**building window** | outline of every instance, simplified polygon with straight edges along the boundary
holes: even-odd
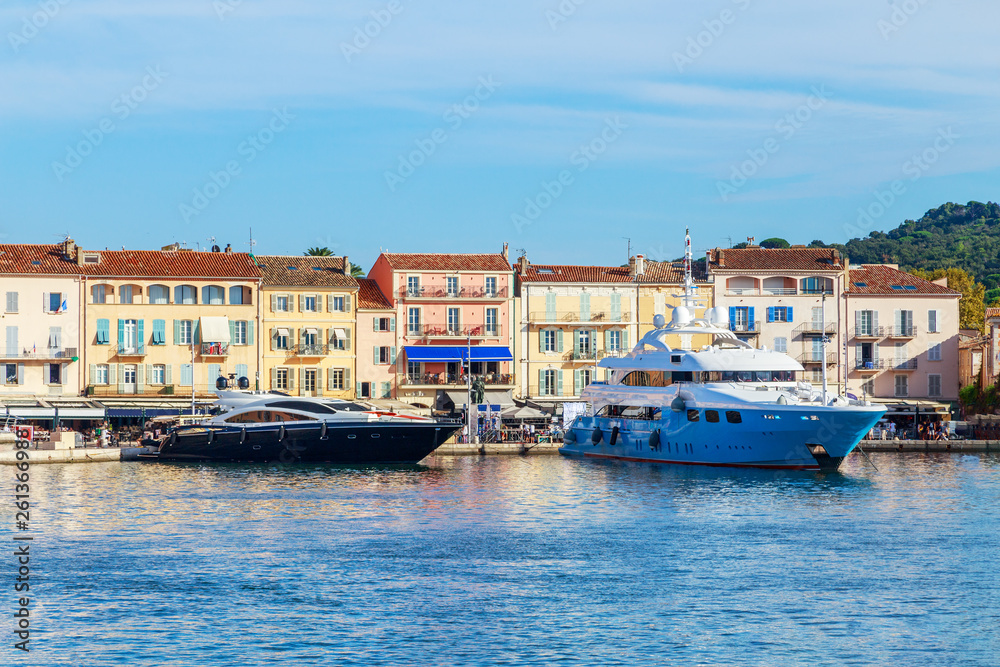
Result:
[[[928,397],[939,397],[942,395],[941,388],[941,374],[928,374]]]
[[[180,377],[180,386],[193,386],[193,364],[181,364],[180,369],[181,370]]]
[[[2,379],[4,384],[9,385],[18,385],[18,375],[17,370],[19,366],[15,363],[0,364],[0,372],[2,372]]]
[[[833,294],[833,282],[831,278],[817,277],[810,277],[802,280],[802,294]]]
[[[856,320],[856,330],[855,335],[860,336],[873,336],[875,332],[875,311],[868,310],[857,311]]]
[[[498,309],[494,308],[485,308],[486,322],[486,334],[492,336],[499,336]]]
[[[317,300],[315,294],[310,296],[304,296],[304,303],[303,312],[317,312]],[[340,309],[335,308],[336,311]]]
[[[420,318],[420,308],[410,308],[408,311],[408,333],[411,335],[420,335],[421,331]]]
[[[276,368],[274,371],[274,389],[285,390],[289,389],[289,370],[286,368]]]
[[[894,325],[895,327],[895,335],[900,336],[913,336],[915,332],[913,324],[913,310],[900,310],[896,312]]]
[[[106,285],[94,285],[92,289],[92,303],[97,304],[106,304]]]
[[[55,313],[64,311],[62,294],[57,292],[53,293],[49,293],[48,298],[48,312]]]
[[[48,364],[48,384],[53,385],[58,385],[62,384],[61,369],[61,365],[53,363],[54,364]]]
[[[224,305],[224,289],[219,286],[205,286],[203,289],[203,304],[212,305]]]
[[[371,398],[371,382],[362,382],[358,383],[360,391],[358,397],[359,398]]]
[[[928,310],[928,333],[938,333],[938,310]]]
[[[393,351],[393,348],[389,346],[381,346],[377,348],[378,355],[376,363],[380,365],[389,365],[395,362]]]
[[[345,390],[345,373],[344,369],[331,369],[328,371],[329,375],[329,390]]]
[[[407,361],[407,374],[411,381],[416,381],[420,380],[422,373],[422,366],[420,362]]]
[[[492,298],[497,296],[497,277],[487,277],[485,280],[485,297]]]
[[[768,307],[768,322],[789,322],[793,321],[793,317],[792,308],[790,307],[780,306],[782,307]]]
[[[317,369],[305,369],[303,379],[303,390],[306,392],[315,393],[317,389],[317,377],[318,373]]]
[[[332,311],[337,312],[346,312],[346,300],[344,296],[332,296]]]
[[[244,288],[241,286],[231,286],[229,289],[229,303],[232,305],[240,305],[249,304],[249,299],[246,299],[244,293]]]
[[[608,331],[608,343],[607,348],[609,352],[618,352],[623,349],[622,338],[622,331],[618,330]]]
[[[248,345],[248,321],[235,321],[233,324],[233,339],[232,343],[236,345]]]
[[[420,278],[414,276],[407,278],[407,296],[414,297],[421,295]]]
[[[106,364],[99,364],[95,366],[94,375],[91,382],[96,385],[107,385],[109,382],[109,366]]]
[[[862,386],[862,391],[865,395],[869,395],[869,396],[874,394],[874,380],[869,380],[863,381]]]
[[[286,329],[277,329],[275,332],[275,349],[280,350],[289,350],[289,336]]]
[[[787,353],[787,337],[775,337],[774,339],[773,348],[775,352]]]
[[[193,321],[189,320],[181,320],[179,323],[179,344],[184,345],[191,345],[193,341]]]
[[[380,318],[374,318],[374,331],[379,332],[387,332],[396,329],[393,325],[394,318],[388,317],[382,317]]]
[[[542,372],[542,381],[540,389],[540,395],[547,396],[555,396],[557,388],[556,370],[546,370]]]
[[[447,308],[447,329],[449,334],[454,335],[461,333],[460,318],[460,308]]]
[[[894,393],[895,397],[908,397],[908,375],[894,375],[895,391]]]
[[[18,292],[6,292],[6,299],[5,312],[10,313],[18,313]]]
[[[195,287],[190,285],[182,285],[175,287],[175,304],[192,305],[196,304],[197,300]]]
[[[928,361],[940,361],[942,357],[942,343],[930,343],[928,350]]]
[[[161,364],[156,364],[151,367],[149,382],[155,385],[164,385],[166,376],[165,365]]]
[[[317,334],[315,330],[309,329],[304,329],[301,334],[301,340],[302,344],[308,348],[314,348],[317,344]]]
[[[132,285],[124,285],[119,288],[119,304],[126,304],[130,305],[134,303],[133,298],[134,291]]]
[[[288,296],[284,295],[274,296],[274,312],[289,312],[289,300]]]
[[[459,296],[459,281],[458,277],[446,277],[447,293],[448,297],[454,298]]]
[[[164,305],[169,303],[169,288],[164,285],[153,285],[149,287],[149,303],[156,305]]]
[[[541,332],[542,340],[542,351],[548,353],[557,352],[557,332],[554,330],[544,330]]]

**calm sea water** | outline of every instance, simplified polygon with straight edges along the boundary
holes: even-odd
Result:
[[[32,467],[34,650],[25,656],[12,649],[11,620],[5,621],[0,663],[46,665],[303,665],[802,664],[995,665],[1000,663],[1000,458],[985,456],[873,454],[879,473],[852,458],[839,474],[785,473],[583,462],[555,457],[429,458],[424,466],[379,468],[273,467],[242,465],[102,464]],[[8,620],[15,604],[11,584],[1,582],[0,609]],[[0,556],[0,576],[13,579],[13,558]],[[13,519],[7,502],[1,514],[8,537]]]

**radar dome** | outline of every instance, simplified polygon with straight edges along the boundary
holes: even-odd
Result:
[[[684,325],[690,323],[693,319],[691,311],[687,308],[683,306],[678,306],[673,309],[672,322],[676,325]]]
[[[665,324],[665,318],[663,314],[655,314],[653,320],[654,328],[658,329],[662,328]]]
[[[716,307],[709,309],[710,316],[709,318],[711,323],[722,326],[728,321],[728,313],[726,308],[722,307]]]

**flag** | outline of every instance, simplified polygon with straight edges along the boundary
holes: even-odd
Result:
[[[68,304],[66,299],[64,299],[61,304],[58,312],[66,312],[68,309]]]
[[[858,400],[858,397],[855,395],[851,393],[847,393],[846,396],[849,399],[854,400]]]

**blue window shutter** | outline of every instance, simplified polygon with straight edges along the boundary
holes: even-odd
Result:
[[[251,320],[247,322],[248,339],[247,339],[248,345],[254,345],[254,329],[255,321]]]
[[[118,319],[118,346],[124,346],[124,341],[125,337],[124,330],[125,328],[124,319]]]
[[[99,319],[97,322],[97,344],[109,344],[110,341],[109,336],[109,331],[110,323],[108,319]]]
[[[755,317],[754,313],[755,309],[752,306],[748,308],[748,323],[749,331],[756,331],[755,324]]]
[[[729,307],[729,319],[731,328],[735,324],[736,320],[736,307]]]
[[[173,343],[176,345],[181,344],[181,334],[180,329],[181,325],[180,320],[175,319],[173,322]]]
[[[193,331],[192,335],[193,337],[193,341],[196,345],[201,343],[200,336],[200,320],[193,320]]]
[[[145,352],[144,320],[145,319],[139,319],[137,322],[137,344],[138,352],[141,354]]]
[[[775,321],[775,307],[767,307],[767,323],[771,323]]]
[[[788,322],[792,322],[794,321],[793,314],[793,308],[791,307],[787,307],[787,318]]]

